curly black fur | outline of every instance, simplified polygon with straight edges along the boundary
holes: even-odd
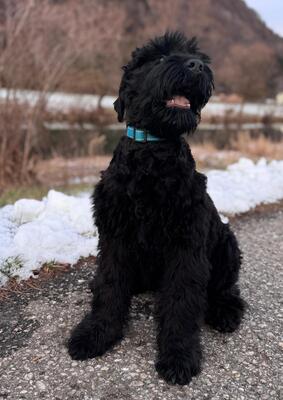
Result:
[[[158,356],[155,368],[165,380],[172,383],[187,384],[201,369],[200,327],[203,320],[221,332],[232,332],[239,326],[244,310],[237,283],[241,260],[237,241],[229,226],[222,223],[212,201],[206,191],[206,177],[195,170],[195,162],[187,144],[181,135],[195,130],[200,119],[200,111],[211,95],[213,87],[213,76],[209,66],[209,58],[199,51],[195,39],[187,40],[182,34],[175,32],[156,38],[143,47],[134,51],[131,60],[125,67],[118,98],[114,105],[120,121],[126,119],[127,124],[166,139],[158,142],[139,143],[127,137],[121,138],[108,169],[102,173],[102,177],[93,194],[94,216],[99,232],[98,271],[93,284],[93,296],[92,309],[73,331],[68,345],[70,355],[75,359],[85,359],[101,355],[123,337],[123,329],[128,316],[131,298],[135,294],[149,290],[156,291],[156,311]],[[167,100],[175,96],[183,96],[189,99],[191,107],[187,109],[167,106]],[[204,68],[194,73],[188,67],[190,60],[202,60]]]

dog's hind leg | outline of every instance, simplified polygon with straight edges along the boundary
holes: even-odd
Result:
[[[130,288],[129,268],[127,268],[126,249],[124,253],[122,245],[112,240],[111,244],[102,249],[98,258],[98,269],[97,274],[92,285],[93,296],[92,309],[75,328],[72,333],[68,343],[68,347],[69,353],[73,359],[85,359],[100,356],[122,338],[123,334],[123,328],[127,318],[131,299]]]
[[[189,383],[192,377],[200,372],[201,357],[200,334],[200,325],[204,316],[206,292],[208,273],[208,262],[203,254],[198,251],[194,252],[180,249],[172,250],[172,258],[168,262],[165,273],[159,292],[157,293],[156,314],[158,325],[157,343],[158,347],[158,355],[156,364],[156,368],[160,376],[164,378],[168,383],[179,384],[184,385]]]
[[[207,301],[206,322],[215,329],[221,332],[232,332],[238,328],[242,319],[246,304],[240,296],[240,291],[237,284],[241,262],[241,255],[236,238],[228,226],[224,225],[222,233],[212,253],[210,260],[212,266],[210,279],[207,292]]]

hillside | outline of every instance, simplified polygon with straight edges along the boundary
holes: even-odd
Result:
[[[210,53],[216,73],[217,91],[239,91],[246,95],[243,91],[246,84],[246,78],[241,86],[238,81],[244,78],[243,75],[247,74],[250,79],[264,80],[266,84],[256,90],[264,95],[269,95],[283,87],[283,81],[279,82],[283,72],[283,39],[270,30],[259,17],[254,10],[250,9],[243,0],[180,0],[176,2],[165,0],[161,2],[157,0],[139,1],[144,6],[139,8],[139,12],[128,13],[128,31],[135,32],[139,30],[159,32],[168,27],[172,29],[182,29],[186,34],[197,36],[204,50]],[[124,0],[125,7],[131,12],[131,0]],[[161,15],[167,11],[167,18]],[[242,68],[238,67],[242,62]]]
[[[62,90],[105,94],[115,92],[120,78],[120,67],[128,58],[132,48],[143,43],[145,39],[163,32],[167,29],[180,29],[190,36],[196,35],[203,49],[211,56],[216,77],[216,92],[236,92],[247,98],[256,99],[272,96],[283,89],[283,39],[267,28],[254,11],[247,7],[243,0],[153,0],[80,0],[38,0],[17,2],[13,0],[0,0],[0,48],[7,53],[7,47],[11,42],[10,57],[4,56],[8,73],[1,71],[0,80],[3,85],[18,86],[29,88],[40,88],[49,72],[43,72],[42,64],[55,59],[64,66],[56,76],[53,85]],[[9,30],[13,24],[23,30],[15,38]],[[20,65],[14,73],[8,72],[15,68],[15,64]],[[7,19],[11,19],[13,23],[7,24]],[[55,71],[52,65],[49,71]],[[9,41],[9,34],[14,39]]]

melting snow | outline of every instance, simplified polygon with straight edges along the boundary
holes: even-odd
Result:
[[[246,212],[260,204],[273,203],[283,198],[283,161],[273,161],[269,163],[263,158],[256,163],[248,159],[242,158],[236,163],[231,165],[225,170],[212,170],[207,173],[208,181],[208,191],[214,202],[219,212],[230,214],[237,214]]]
[[[4,284],[10,276],[18,276],[22,279],[26,279],[32,275],[34,270],[39,269],[42,264],[52,262],[73,264],[81,257],[96,255],[98,239],[97,231],[92,222],[91,209],[91,203],[88,196],[70,196],[51,190],[43,201],[25,199],[19,200],[13,205],[9,205],[0,209],[0,285]],[[225,170],[212,170],[207,173],[208,181],[208,191],[220,213],[234,214],[246,212],[261,203],[273,203],[283,198],[283,161],[273,161],[268,163],[263,159],[256,164],[247,159],[241,159],[238,163],[231,165]],[[227,223],[227,218],[222,216],[223,220]]]
[[[0,209],[0,284],[6,282],[9,276],[17,275],[24,280],[32,275],[32,271],[38,269],[42,264],[52,262],[74,264],[79,258],[96,254],[97,244],[97,232],[92,222],[90,198],[86,197],[75,197],[51,190],[46,197],[41,201],[26,199],[19,200],[13,206],[9,205]]]

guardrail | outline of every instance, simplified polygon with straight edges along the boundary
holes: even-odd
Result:
[[[44,96],[47,108],[50,111],[66,111],[74,109],[89,111],[97,109],[99,106],[108,109],[113,109],[113,103],[117,97],[113,96],[104,96],[85,94],[71,94],[60,92],[48,93],[43,93],[38,91],[20,90],[14,90],[0,89],[0,101],[6,101],[9,95],[9,100],[15,100],[21,103],[26,103],[33,106]],[[255,103],[226,103],[210,101],[203,110],[203,114],[209,116],[219,116],[224,115],[230,111],[236,114],[240,114],[252,116],[257,116],[272,115],[275,117],[283,117],[283,105],[274,103],[275,104]]]

